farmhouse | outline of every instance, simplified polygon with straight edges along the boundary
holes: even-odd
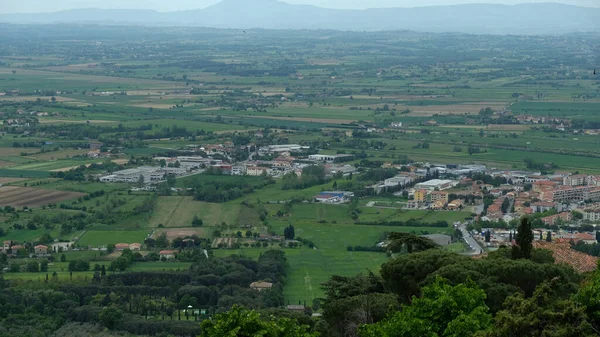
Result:
[[[250,284],[250,288],[254,290],[261,291],[271,289],[273,284],[269,282],[254,282]]]
[[[138,243],[133,243],[129,245],[129,249],[132,251],[140,251],[142,245]]]
[[[35,254],[39,256],[40,255],[44,255],[48,254],[48,247],[44,245],[38,245],[34,247],[35,253]]]
[[[159,255],[161,259],[174,259],[176,255],[179,252],[176,250],[163,250],[159,252]]]
[[[24,249],[25,249],[25,247],[21,245],[13,245],[15,246],[11,246],[11,252],[14,256],[15,255],[17,254],[19,250]]]
[[[125,249],[129,249],[130,245],[126,243],[119,243],[115,245],[115,250],[118,251],[123,251]]]

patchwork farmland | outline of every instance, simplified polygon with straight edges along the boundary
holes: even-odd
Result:
[[[38,207],[52,203],[59,203],[66,200],[76,199],[86,194],[82,193],[59,191],[13,186],[2,186],[0,189],[0,206],[26,207]]]

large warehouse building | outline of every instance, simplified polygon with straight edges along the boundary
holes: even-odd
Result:
[[[450,180],[433,179],[425,182],[419,183],[415,185],[415,189],[422,189],[431,191],[438,190],[445,190],[454,187],[457,183],[457,182]]]

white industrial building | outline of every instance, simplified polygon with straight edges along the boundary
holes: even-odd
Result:
[[[322,155],[316,154],[314,155],[310,155],[309,154],[308,159],[314,161],[326,162],[347,161],[354,159],[354,155],[343,154],[329,155]]]
[[[110,175],[106,175],[99,178],[100,182],[113,182],[136,183],[140,181],[140,177],[143,177],[144,183],[149,183],[161,181],[165,179],[166,175],[170,174],[177,175],[182,175],[186,173],[186,169],[182,168],[166,167],[162,168],[157,166],[143,166],[141,167],[117,171]]]
[[[284,144],[282,145],[270,145],[263,147],[259,148],[259,152],[266,153],[277,153],[286,152],[297,151],[311,148],[308,146],[303,146],[296,144]]]
[[[457,181],[448,180],[435,179],[416,184],[415,187],[416,190],[422,189],[432,191],[437,190],[442,191],[440,190],[445,190],[453,187],[457,185]]]

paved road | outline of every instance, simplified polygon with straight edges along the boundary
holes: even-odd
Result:
[[[464,254],[466,255],[479,255],[483,253],[483,249],[479,243],[475,240],[467,230],[466,227],[467,223],[461,223],[458,227],[459,230],[461,230],[464,239],[470,247],[473,247],[472,250],[467,253]]]

